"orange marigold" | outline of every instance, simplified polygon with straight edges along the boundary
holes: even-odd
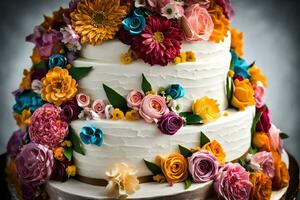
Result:
[[[251,77],[250,81],[251,81],[252,84],[256,84],[260,81],[264,86],[265,87],[267,87],[267,79],[266,77],[261,70],[261,69],[256,66],[252,66],[254,67],[251,67],[248,71]]]
[[[250,200],[268,200],[271,198],[272,190],[272,182],[270,178],[263,173],[261,172],[255,172],[250,174],[250,180],[253,186],[251,192]]]
[[[243,49],[243,32],[238,32],[235,28],[231,28],[231,49],[233,49],[240,58],[243,57],[244,54]]]

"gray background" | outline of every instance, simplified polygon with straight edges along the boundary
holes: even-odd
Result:
[[[298,78],[300,70],[299,42],[300,30],[299,26],[300,16],[299,18],[300,3],[296,0],[287,0],[283,1],[271,0],[232,0],[236,11],[236,15],[233,21],[233,26],[244,32],[245,44],[245,57],[249,62],[256,61],[257,65],[261,67],[270,80],[268,80],[269,86],[267,92],[267,102],[270,108],[273,122],[285,132],[290,135],[290,139],[285,141],[285,148],[295,156],[300,163],[299,149],[300,129],[299,119],[300,103],[298,99],[300,96],[300,82]],[[33,45],[25,42],[25,36],[32,32],[33,28],[43,20],[41,16],[45,13],[49,15],[60,6],[68,4],[66,0],[0,0],[0,7],[0,74],[0,153],[4,153],[7,142],[11,133],[17,128],[11,113],[14,99],[10,92],[17,88],[22,77],[22,72],[24,68],[29,68],[31,62],[29,58],[31,54]]]

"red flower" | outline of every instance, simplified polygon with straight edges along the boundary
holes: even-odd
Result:
[[[256,113],[261,112],[262,114],[262,115],[257,124],[256,131],[259,132],[269,133],[269,131],[271,127],[271,120],[269,110],[267,106],[263,106],[262,108],[256,108]]]
[[[153,65],[157,64],[162,66],[166,66],[170,62],[174,60],[174,58],[180,54],[181,44],[182,40],[183,42],[184,35],[177,22],[173,20],[169,20],[165,18],[153,16],[148,17],[145,29],[143,33],[134,37],[132,47],[136,53],[138,57],[144,60],[144,62]]]

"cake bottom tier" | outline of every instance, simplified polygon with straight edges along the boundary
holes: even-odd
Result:
[[[213,189],[213,182],[208,182],[203,184],[193,184],[189,189],[185,190],[183,183],[179,183],[172,186],[168,184],[148,183],[141,184],[141,188],[134,195],[130,195],[127,199],[138,200],[138,199],[157,200],[180,200],[184,199],[193,200],[200,200],[205,199],[214,200],[218,199],[214,196]],[[71,179],[64,183],[50,181],[46,188],[51,200],[97,200],[112,199],[106,196],[105,187],[89,185],[81,182],[74,179]],[[272,192],[271,200],[278,200],[287,192],[287,187],[277,191]],[[289,161],[288,154],[283,150],[282,159],[289,167]]]

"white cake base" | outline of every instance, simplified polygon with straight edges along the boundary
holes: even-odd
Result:
[[[208,198],[212,193],[212,181],[204,184],[194,184],[187,190],[184,189],[184,183],[175,184],[171,187],[169,184],[147,183],[141,184],[141,189],[134,194],[129,196],[128,199],[136,200],[138,199],[173,200],[180,200],[184,199],[195,200],[208,199],[213,200],[217,197],[212,197]],[[98,200],[111,199],[105,193],[105,187],[89,185],[78,181],[73,179],[72,179],[64,183],[50,181],[47,186],[47,191],[50,197],[50,200],[88,200],[86,199],[94,200]],[[273,191],[271,199],[276,200],[280,199],[286,192],[288,187],[278,191]],[[282,160],[289,166],[288,154],[284,151],[282,155]]]

